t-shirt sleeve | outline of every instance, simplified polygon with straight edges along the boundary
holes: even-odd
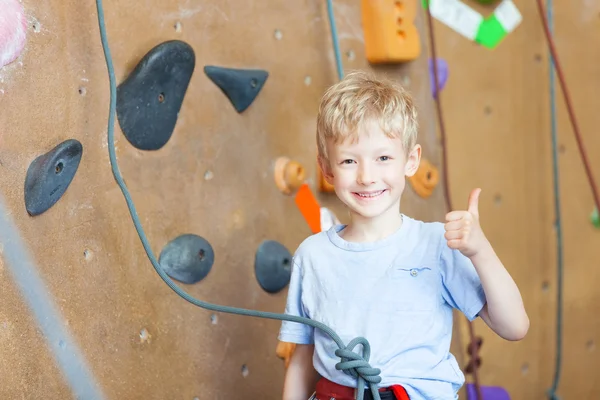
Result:
[[[303,274],[302,267],[298,262],[297,258],[294,258],[292,265],[291,275],[289,284],[285,310],[284,314],[308,318],[308,316],[302,302],[302,276]],[[281,341],[299,344],[314,344],[314,327],[302,323],[287,321],[283,321],[278,339]]]
[[[485,294],[478,274],[470,259],[465,256],[457,250],[449,248],[442,232],[440,247],[440,263],[443,285],[443,296],[445,301],[451,306],[459,310],[471,321],[476,318],[486,302]]]

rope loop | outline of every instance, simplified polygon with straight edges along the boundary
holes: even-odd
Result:
[[[362,378],[372,386],[373,384],[377,385],[381,382],[380,369],[371,367],[368,361],[370,357],[370,345],[365,338],[360,337],[352,340],[345,348],[336,350],[335,355],[341,358],[341,362],[336,364],[336,369],[344,371],[347,374],[357,378]],[[352,350],[359,344],[363,346],[364,357]]]

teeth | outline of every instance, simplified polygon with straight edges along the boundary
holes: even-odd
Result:
[[[383,191],[383,190],[375,192],[361,193],[356,193],[361,197],[374,197],[379,195],[384,192]]]

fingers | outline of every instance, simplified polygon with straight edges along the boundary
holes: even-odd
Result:
[[[446,219],[448,222],[455,221],[463,219],[468,220],[472,220],[472,215],[470,212],[466,211],[452,211],[447,214],[446,215]]]
[[[444,227],[446,231],[459,230],[464,228],[465,227],[470,225],[470,221],[462,220],[455,220],[457,221],[452,221],[445,224]]]
[[[464,231],[460,230],[451,230],[453,231],[449,231],[445,232],[444,236],[447,241],[450,241],[459,239],[463,239],[465,235]]]
[[[445,232],[444,236],[446,240],[450,241],[463,241],[467,239],[471,233],[473,220],[466,217],[461,219],[448,222],[444,225]],[[460,244],[457,242],[456,245]]]
[[[457,239],[453,240],[449,240],[447,243],[448,247],[452,249],[460,249],[463,245],[462,239]]]

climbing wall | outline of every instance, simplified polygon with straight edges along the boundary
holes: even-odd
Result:
[[[544,399],[554,382],[557,330],[557,252],[554,205],[549,74],[549,53],[536,1],[517,1],[516,5],[522,15],[522,23],[494,49],[478,45],[439,19],[434,22],[438,55],[448,63],[450,71],[442,96],[442,106],[448,140],[449,174],[452,203],[466,206],[469,192],[475,187],[482,187],[480,210],[483,226],[501,258],[521,289],[532,326],[525,340],[517,343],[507,342],[497,337],[479,320],[475,325],[476,334],[482,336],[480,377],[484,385],[505,387],[513,399]],[[600,327],[597,316],[598,298],[597,248],[600,244],[600,231],[589,222],[594,205],[592,194],[569,120],[562,92],[556,79],[556,97],[564,266],[564,307],[562,341],[562,362],[558,394],[564,400],[598,398],[600,391],[596,372],[600,366],[596,348],[600,340]],[[596,133],[600,118],[592,100],[600,81],[593,66],[599,56],[597,28],[600,5],[587,1],[577,0],[572,2],[554,2],[553,12],[555,41],[591,167],[598,185],[600,181],[600,140]],[[476,1],[462,1],[484,16],[491,15],[499,1],[483,7]]]
[[[0,284],[0,398],[69,399],[75,389],[86,399],[190,399],[280,398],[285,364],[275,353],[280,322],[207,311],[183,300],[167,286],[153,268],[141,244],[122,193],[114,180],[108,154],[109,81],[101,44],[95,2],[23,1],[25,42],[21,55],[0,70],[0,189],[1,241]],[[189,257],[181,262],[201,265],[202,274],[182,278],[200,282],[178,285],[192,296],[212,303],[282,313],[286,290],[269,293],[260,286],[254,269],[256,252],[265,240],[274,240],[280,268],[290,267],[284,252],[291,253],[312,231],[297,203],[294,193],[286,194],[275,184],[275,167],[281,156],[296,162],[296,175],[289,180],[296,189],[305,181],[303,192],[345,220],[345,212],[332,194],[319,192],[314,135],[316,106],[325,88],[337,80],[326,2],[313,0],[264,4],[233,1],[153,1],[105,2],[104,7],[107,33],[120,93],[115,131],[116,157],[155,257],[186,235],[197,235],[207,242],[193,242],[178,249]],[[347,0],[334,3],[344,69],[367,68],[402,81],[415,96],[421,113],[421,141],[427,161],[439,167],[425,42],[420,58],[401,66],[371,67],[365,59],[360,4]],[[255,100],[237,110],[205,66],[265,71],[246,82]],[[441,220],[445,212],[440,184],[429,198],[421,197],[408,188],[403,210],[420,219]],[[177,60],[177,74],[164,65],[165,57]],[[143,118],[135,119],[135,108],[146,110]],[[177,250],[163,259],[177,262]],[[419,14],[415,23],[422,29],[423,20]],[[17,1],[0,0],[0,7]]]

